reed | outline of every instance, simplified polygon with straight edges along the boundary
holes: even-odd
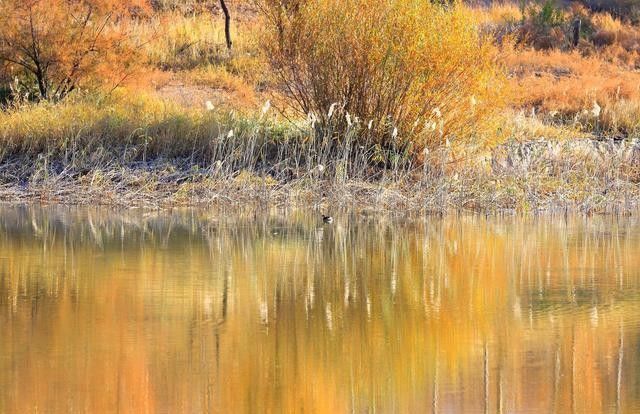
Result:
[[[0,200],[12,200],[159,207],[205,204],[254,205],[261,203],[277,205],[357,206],[374,210],[445,211],[454,208],[533,211],[578,208],[585,211],[631,211],[639,198],[637,183],[640,179],[640,146],[638,142],[558,141],[525,142],[502,145],[471,159],[458,161],[450,147],[431,151],[418,163],[404,147],[383,147],[376,140],[362,142],[360,129],[368,127],[347,118],[345,111],[335,110],[329,123],[321,124],[311,119],[291,124],[280,120],[266,103],[252,118],[202,109],[188,109],[149,97],[124,95],[105,98],[86,97],[57,104],[40,103],[7,110],[0,114]],[[348,128],[341,130],[342,122],[347,122]]]

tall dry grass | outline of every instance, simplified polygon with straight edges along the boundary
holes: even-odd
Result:
[[[534,115],[548,126],[558,126],[565,129],[565,136],[572,139],[586,132],[599,136],[636,137],[640,132],[640,76],[637,71],[640,64],[640,30],[625,20],[605,12],[594,12],[577,3],[565,8],[555,8],[553,13],[562,13],[559,26],[538,27],[544,24],[532,18],[541,14],[540,7],[524,14],[524,24],[514,23],[515,5],[493,4],[486,7],[475,8],[475,13],[488,29],[501,34],[503,40],[501,58],[511,75],[509,82],[513,91],[510,106]],[[582,23],[580,42],[576,48],[571,47],[572,25],[577,17]],[[548,47],[540,47],[545,41]]]
[[[162,206],[207,203],[264,203],[312,205],[322,202],[344,207],[354,205],[375,209],[445,211],[450,208],[537,210],[577,207],[585,211],[627,211],[637,206],[640,171],[640,145],[637,141],[601,143],[594,141],[556,143],[548,141],[516,143],[499,147],[471,160],[457,163],[451,147],[430,151],[427,162],[418,163],[403,147],[385,147],[373,141],[363,141],[354,123],[336,140],[345,113],[322,126],[310,120],[291,125],[279,123],[267,106],[253,118],[199,109],[187,109],[151,98],[115,96],[110,99],[75,98],[56,105],[45,103],[27,105],[0,113],[0,200],[35,200],[126,205]]]
[[[130,165],[142,165],[151,168],[159,162],[170,162],[183,168],[200,167],[208,169],[217,177],[235,177],[244,171],[285,181],[295,178],[311,178],[342,182],[352,179],[366,180],[387,172],[373,166],[393,166],[390,174],[399,174],[412,168],[412,158],[398,148],[386,148],[357,138],[357,130],[352,128],[344,132],[343,140],[334,140],[339,123],[329,123],[322,128],[310,121],[301,121],[294,124],[281,122],[267,103],[262,109],[251,115],[183,107],[148,95],[120,93],[107,97],[78,97],[55,104],[44,102],[10,107],[0,113],[0,164],[27,159],[38,160],[57,171],[89,171],[97,166]],[[29,170],[34,166],[28,163],[23,167]]]

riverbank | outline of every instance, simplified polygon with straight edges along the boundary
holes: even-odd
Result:
[[[30,202],[153,208],[162,209],[183,206],[257,207],[263,206],[316,208],[323,211],[344,208],[353,208],[377,211],[442,212],[458,209],[488,212],[533,212],[568,210],[589,213],[634,213],[640,201],[640,141],[580,140],[556,142],[540,140],[503,144],[470,162],[439,162],[438,158],[447,159],[447,153],[434,154],[431,164],[385,168],[359,165],[357,156],[346,162],[326,160],[324,164],[304,158],[315,151],[302,145],[262,143],[249,152],[247,141],[240,147],[227,146],[227,155],[244,153],[243,161],[238,158],[229,166],[219,159],[205,163],[202,158],[160,156],[145,160],[126,160],[126,151],[137,152],[140,148],[130,146],[117,155],[102,148],[94,148],[92,157],[82,160],[66,160],[60,156],[26,155],[5,157],[0,164],[0,201],[14,203]]]
[[[281,68],[264,49],[262,33],[270,27],[258,11],[236,2],[233,50],[224,47],[222,20],[212,23],[210,9],[155,4],[143,20],[131,15],[131,24],[111,28],[117,33],[132,35],[142,47],[134,75],[112,89],[104,87],[101,70],[67,96],[51,99],[35,97],[32,80],[6,66],[0,77],[0,201],[166,208],[177,206],[295,206],[328,210],[343,208],[391,211],[443,212],[454,209],[531,212],[572,210],[590,213],[635,212],[640,198],[640,121],[640,51],[634,46],[640,38],[637,22],[581,7],[533,6],[526,11],[517,4],[501,3],[461,7],[457,16],[482,35],[470,43],[453,37],[450,49],[431,52],[436,56],[448,56],[442,68],[426,67],[436,85],[409,87],[411,91],[449,90],[441,96],[411,98],[415,105],[430,102],[414,117],[405,115],[416,107],[401,99],[372,116],[367,108],[385,93],[397,92],[401,87],[361,90],[364,113],[350,107],[346,95],[316,94],[322,103],[302,112],[281,78]],[[469,65],[458,62],[449,68],[451,52],[466,60],[469,43],[494,49],[486,63],[488,83],[478,90],[449,82],[450,74]],[[328,79],[359,79],[349,52]],[[583,21],[584,32],[575,46],[569,35],[576,17]],[[382,77],[379,87],[392,78],[402,80],[416,71],[405,69]],[[434,58],[414,59],[399,48],[400,57],[420,66]],[[330,90],[352,90],[339,84]],[[327,53],[352,49],[338,46]],[[464,71],[462,78],[478,74]],[[299,86],[315,90],[305,82]]]

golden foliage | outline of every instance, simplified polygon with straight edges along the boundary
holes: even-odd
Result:
[[[489,39],[480,36],[472,14],[461,4],[446,6],[415,0],[315,0],[303,2],[276,0],[264,0],[261,6],[267,21],[268,39],[264,42],[266,53],[289,99],[287,103],[304,114],[312,114],[326,124],[333,113],[330,107],[339,108],[370,127],[367,133],[385,146],[396,138],[412,143],[414,151],[442,146],[449,142],[455,145],[483,145],[495,137],[495,115],[502,107],[503,87],[500,69],[496,62],[496,51]]]
[[[464,215],[419,222],[372,218],[362,222],[338,218],[332,227],[319,231],[316,217],[294,210],[286,217],[225,214],[177,209],[168,215],[130,211],[118,212],[95,209],[30,209],[19,207],[2,212],[0,242],[4,257],[0,264],[0,326],[4,335],[0,345],[0,411],[5,412],[290,412],[410,412],[441,412],[450,407],[455,412],[568,412],[590,412],[589,407],[620,407],[620,413],[638,405],[633,377],[638,361],[637,293],[640,288],[640,262],[637,219],[603,217],[491,218]]]

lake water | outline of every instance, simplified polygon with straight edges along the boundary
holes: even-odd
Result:
[[[595,412],[628,413],[640,411],[640,222],[637,218],[563,216],[490,218],[465,214],[404,220],[390,217],[341,213],[330,226],[309,212],[245,214],[187,210],[160,213],[72,207],[7,207],[0,207],[0,413],[113,413],[298,412],[578,413]]]

